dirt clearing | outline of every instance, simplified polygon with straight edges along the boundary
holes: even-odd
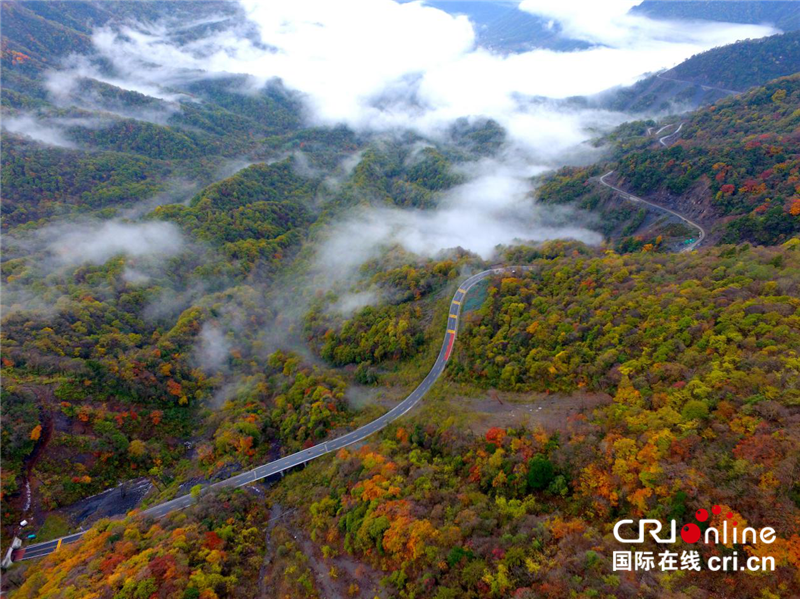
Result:
[[[529,429],[540,427],[549,432],[561,431],[566,432],[571,421],[590,417],[595,408],[611,403],[611,396],[601,393],[578,392],[570,394],[522,393],[512,393],[490,390],[483,394],[475,396],[456,395],[449,402],[468,414],[467,420],[469,428],[478,435],[483,435],[489,428],[496,427],[506,428],[524,426]]]

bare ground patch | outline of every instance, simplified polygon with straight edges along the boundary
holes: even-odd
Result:
[[[572,423],[590,416],[596,408],[609,404],[612,400],[611,396],[603,393],[577,392],[568,394],[524,393],[513,393],[490,390],[483,394],[473,396],[455,395],[449,401],[468,413],[467,422],[470,429],[478,435],[484,435],[489,428],[496,427],[506,428],[524,426],[530,429],[540,427],[549,432],[567,432]]]

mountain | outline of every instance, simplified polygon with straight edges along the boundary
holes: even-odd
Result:
[[[613,169],[615,184],[635,194],[692,217],[708,228],[712,239],[730,243],[748,241],[763,244],[781,243],[800,232],[800,192],[797,175],[800,164],[800,139],[797,134],[800,117],[797,107],[800,102],[800,78],[799,74],[776,80],[743,94],[729,97],[670,121],[665,134],[682,129],[664,143],[658,141],[661,124],[641,122],[624,126],[610,137],[614,155],[613,161],[589,167],[564,169],[545,179],[539,193],[546,202],[571,203],[603,210],[606,234],[621,230],[620,215],[631,227],[624,236],[639,232],[651,239],[661,234],[628,218],[639,218],[640,209],[619,201],[616,193],[597,184],[593,177]]]
[[[671,69],[646,78],[627,88],[604,94],[601,100],[602,104],[610,109],[643,112],[685,110],[712,103],[728,95],[742,92],[776,78],[794,74],[800,67],[800,30],[753,40],[744,40],[695,55]]]
[[[800,64],[800,30],[759,39],[743,41],[696,55],[662,74],[662,78],[682,80],[687,80],[702,86],[732,89],[742,91],[776,78],[790,75],[796,72]]]
[[[118,27],[129,19],[203,21],[211,15],[237,19],[236,5],[207,3],[103,2],[3,2],[3,16],[3,205],[3,540],[22,517],[50,513],[57,523],[91,524],[73,515],[104,513],[95,507],[64,511],[125,480],[166,495],[193,478],[215,479],[247,463],[299,448],[360,416],[342,398],[344,379],[293,354],[274,357],[276,372],[266,373],[267,323],[291,300],[298,310],[283,336],[318,346],[331,345],[310,323],[327,317],[344,344],[362,345],[366,326],[390,363],[418,351],[426,341],[424,319],[406,303],[435,283],[419,283],[405,304],[380,309],[378,318],[362,314],[351,322],[313,311],[314,279],[305,274],[332,219],[355,206],[431,208],[443,192],[464,180],[454,165],[495,153],[503,143],[505,133],[496,123],[478,119],[455,123],[446,140],[435,142],[410,134],[393,141],[357,134],[345,127],[317,127],[306,124],[301,99],[277,80],[252,91],[247,76],[195,74],[164,89],[142,91],[96,56],[89,36],[95,26]],[[179,475],[194,430],[216,457]],[[93,65],[54,92],[49,78],[78,62]],[[225,386],[231,391],[230,410],[211,415],[203,405]],[[382,335],[410,317],[413,327],[399,336],[409,351],[399,352]],[[255,401],[261,406],[258,426],[239,422]],[[395,293],[399,280],[385,283],[387,298]],[[176,28],[175,35],[191,37],[193,28]],[[129,504],[123,501],[109,512],[119,515]],[[32,505],[26,506],[28,485],[33,485]],[[222,330],[236,331],[233,346]]]
[[[784,31],[795,31],[800,29],[800,6],[791,0],[646,0],[631,9],[631,14],[641,14],[658,19],[703,20],[753,24],[770,24]]]
[[[476,41],[481,46],[494,51],[509,53],[529,51],[536,48],[545,48],[561,51],[566,51],[590,47],[590,44],[581,40],[569,39],[563,32],[558,23],[522,10],[514,2],[483,0],[429,0],[426,4],[451,14],[467,16],[476,28]]]
[[[208,33],[228,32],[245,48],[268,52],[238,4],[226,2],[32,2],[2,2],[2,358],[1,496],[3,550],[18,535],[26,547],[53,539],[48,557],[19,561],[2,573],[3,597],[164,599],[374,597],[454,598],[669,597],[789,597],[798,593],[800,365],[799,114],[800,74],[775,79],[791,67],[797,46],[792,33],[692,57],[652,100],[621,99],[650,110],[682,88],[694,103],[714,102],[688,113],[631,121],[612,129],[595,99],[533,102],[529,116],[552,115],[555,133],[599,123],[598,138],[566,158],[543,157],[545,164],[581,163],[530,180],[537,159],[517,142],[519,133],[480,115],[462,118],[431,131],[321,125],[307,97],[281,81],[191,68],[167,77],[153,66],[103,58],[97,29],[156,37],[202,54]],[[625,518],[689,523],[700,510],[712,511],[702,527],[732,522],[775,529],[775,543],[691,544],[682,539],[669,549],[699,552],[701,571],[616,571],[614,523]],[[537,47],[570,50],[586,47],[510,3],[434,1],[434,5],[474,21],[480,46],[503,54]],[[735,552],[775,560],[769,575],[707,570],[708,559]],[[289,470],[233,488],[208,487],[296,453]],[[306,457],[364,425],[375,427],[368,438],[305,463]],[[375,425],[427,379],[425,399],[380,430]],[[402,108],[381,96],[372,107],[391,119],[428,108],[405,96]],[[178,497],[190,505],[155,519],[141,512]],[[354,35],[362,24],[336,6],[328,13]],[[739,95],[702,89],[728,81],[755,86]],[[631,202],[606,185],[614,185],[675,213]],[[697,231],[683,218],[701,224],[709,234],[693,252]],[[476,272],[487,276],[463,293],[464,281]],[[75,542],[56,541],[74,530],[86,532]]]
[[[728,512],[735,521],[775,528],[778,539],[768,547],[777,564],[768,578],[745,576],[724,591],[727,597],[752,597],[768,589],[796,588],[799,489],[795,475],[800,440],[790,422],[797,417],[798,371],[793,351],[800,341],[796,315],[800,307],[800,247],[796,241],[774,247],[727,246],[689,254],[640,253],[620,255],[570,242],[511,249],[504,259],[532,267],[525,275],[492,277],[465,318],[448,383],[414,415],[396,423],[360,447],[348,448],[288,476],[268,492],[269,516],[260,492],[239,489],[200,499],[196,506],[158,521],[136,519],[98,522],[81,544],[67,545],[45,560],[32,563],[15,597],[69,596],[58,590],[76,588],[102,596],[225,597],[329,597],[338,594],[367,597],[405,593],[420,597],[651,596],[651,589],[668,585],[674,594],[715,587],[714,571],[675,579],[656,569],[644,580],[610,574],[612,552],[620,549],[610,532],[616,520],[646,516],[690,522],[698,506],[717,506],[709,524],[721,528]],[[215,444],[199,450],[203,460],[217,460],[272,418],[252,395],[225,406],[227,424]],[[281,395],[288,404],[321,388],[302,380],[295,359],[270,360],[268,376],[281,378],[280,369],[296,372],[295,392]],[[696,544],[704,560],[720,549]]]

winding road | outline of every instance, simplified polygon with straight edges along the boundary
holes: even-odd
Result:
[[[659,211],[668,213],[678,218],[683,221],[691,227],[697,229],[698,233],[698,237],[690,244],[681,249],[682,252],[692,251],[702,243],[706,236],[706,231],[702,226],[677,212],[644,199],[629,193],[605,181],[605,178],[615,172],[612,170],[599,177],[599,182],[603,185],[619,193],[623,198],[632,202],[645,204],[654,208]]]
[[[681,122],[678,127],[675,131],[658,139],[659,143],[664,147],[668,147],[669,144],[664,141],[676,135],[681,131],[684,124],[685,123]],[[657,133],[659,133],[671,125],[667,125],[661,128]]]
[[[285,471],[365,439],[405,414],[416,405],[439,378],[451,356],[457,333],[462,304],[470,288],[487,277],[507,271],[525,271],[528,267],[507,266],[482,271],[463,281],[450,302],[446,331],[440,351],[432,368],[422,382],[402,401],[383,415],[367,424],[347,434],[284,457],[202,488],[201,493],[207,493],[226,487],[239,487]],[[85,531],[80,531],[67,536],[21,548],[14,555],[13,560],[18,561],[42,557],[56,551],[63,545],[73,543],[81,539]],[[196,501],[190,493],[140,511],[142,515],[158,518],[191,505]]]

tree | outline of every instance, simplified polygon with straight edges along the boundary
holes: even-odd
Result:
[[[197,484],[192,487],[191,486],[190,493],[191,496],[194,501],[198,501],[200,497],[203,488],[201,484]]]
[[[553,464],[545,457],[541,455],[537,455],[529,461],[528,466],[527,483],[529,490],[536,490],[540,491],[548,487],[555,477]]]
[[[691,400],[686,403],[681,412],[681,415],[684,420],[702,420],[707,418],[709,413],[708,406],[706,402],[699,400]]]
[[[144,442],[138,439],[134,439],[136,440],[131,441],[128,447],[128,452],[131,457],[136,459],[140,459],[145,455],[147,450],[146,445]]]

